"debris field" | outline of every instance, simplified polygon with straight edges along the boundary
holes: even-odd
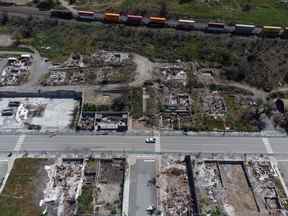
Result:
[[[159,183],[157,184],[161,185],[160,190],[160,195],[161,205],[163,210],[167,216],[171,216],[192,215],[192,199],[189,188],[188,180],[185,163],[182,161],[176,161],[163,160],[159,178],[158,179]]]
[[[124,180],[125,164],[125,160],[121,159],[96,159],[88,161],[84,171],[84,175],[83,182],[82,192],[78,200],[78,215],[88,216],[89,215],[97,215],[106,216],[121,215],[122,207],[122,196]]]
[[[128,128],[128,113],[126,112],[82,112],[78,123],[78,129],[83,130],[87,130],[94,131],[92,130],[99,131],[119,131],[117,132],[126,131]]]
[[[126,82],[133,80],[133,74],[137,66],[132,62],[131,56],[127,53],[115,52],[111,52],[100,50],[92,55],[86,56],[76,55],[72,55],[65,63],[51,67],[48,74],[44,78],[41,85],[48,86],[74,85],[87,84],[92,84],[113,83]]]
[[[78,104],[78,101],[71,99],[62,99],[40,98],[26,98],[19,97],[15,98],[1,98],[0,103],[0,110],[1,114],[0,119],[0,129],[14,129],[21,130],[25,129],[32,130],[47,130],[51,129],[55,130],[62,130],[68,128],[73,118],[73,113],[75,108]]]
[[[275,172],[271,166],[269,161],[250,161],[246,162],[240,161],[198,161],[194,163],[195,182],[197,194],[199,201],[200,210],[201,214],[210,214],[217,211],[222,214],[234,216],[238,216],[245,215],[249,216],[258,215],[286,215],[287,211],[286,207],[281,204],[279,197],[279,190],[283,190],[281,184],[277,184],[277,179],[275,179]],[[282,200],[287,200],[284,194],[285,199]]]
[[[32,60],[33,58],[31,54],[22,54],[22,55],[14,57],[8,57],[7,62],[2,69],[0,77],[0,86],[14,86],[19,85],[26,81],[28,78],[31,71]]]

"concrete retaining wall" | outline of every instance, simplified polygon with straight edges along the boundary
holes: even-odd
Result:
[[[42,91],[38,90],[40,91],[29,92],[25,92],[7,91],[1,91],[0,94],[0,98],[8,98],[13,97],[11,98],[24,97],[37,97],[50,98],[67,99],[71,99],[80,100],[81,102],[82,97],[82,93],[80,92],[68,90],[47,91]]]

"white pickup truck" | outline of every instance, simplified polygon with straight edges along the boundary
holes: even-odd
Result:
[[[156,143],[156,138],[154,137],[149,137],[145,139],[145,143],[148,144],[152,143]]]

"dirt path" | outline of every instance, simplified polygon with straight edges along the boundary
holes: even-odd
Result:
[[[33,60],[31,68],[31,74],[27,83],[26,83],[22,86],[38,86],[41,79],[44,74],[48,73],[49,63],[45,62],[44,59],[46,58],[42,58],[37,50],[32,47],[28,46],[24,46],[22,47],[26,47],[32,50],[33,50]]]
[[[278,92],[287,92],[288,91],[288,87],[286,86],[284,87],[279,88],[272,90],[273,91],[269,92],[270,94]]]
[[[216,82],[216,84],[220,84],[222,85],[234,87],[242,89],[250,92],[254,94],[253,95],[257,98],[260,98],[264,100],[262,101],[266,101],[266,97],[267,97],[269,93],[268,93],[264,91],[251,86],[239,83],[231,82],[229,80],[229,83],[225,82]]]
[[[154,64],[147,58],[137,54],[133,54],[133,60],[136,65],[137,65],[136,72],[135,80],[129,84],[130,87],[134,87],[141,86],[145,81],[150,80],[152,79],[152,75]]]

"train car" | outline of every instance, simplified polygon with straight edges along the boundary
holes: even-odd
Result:
[[[105,13],[104,16],[104,21],[108,23],[119,23],[120,21],[120,14],[116,13]]]
[[[206,31],[212,33],[224,33],[225,31],[225,24],[223,23],[209,22],[207,26]]]
[[[195,21],[193,20],[188,20],[180,19],[177,21],[176,28],[176,29],[185,30],[190,30],[194,28]]]
[[[78,11],[78,15],[77,19],[81,21],[95,21],[95,12],[89,11]]]
[[[261,33],[262,36],[265,37],[276,37],[280,36],[280,34],[282,31],[282,27],[276,26],[263,26]]]
[[[242,35],[246,35],[248,36],[254,34],[254,33],[256,26],[254,25],[237,24],[235,24],[235,25],[235,31],[234,29],[233,34]]]
[[[126,24],[131,25],[140,25],[142,23],[143,17],[144,16],[132,15],[127,15],[127,17]]]
[[[150,18],[149,16],[149,21],[148,26],[155,27],[164,27],[166,24],[167,19],[164,17],[155,17],[151,16]]]
[[[53,18],[69,19],[72,19],[73,17],[73,15],[71,11],[65,10],[52,10],[50,13],[50,17]]]

